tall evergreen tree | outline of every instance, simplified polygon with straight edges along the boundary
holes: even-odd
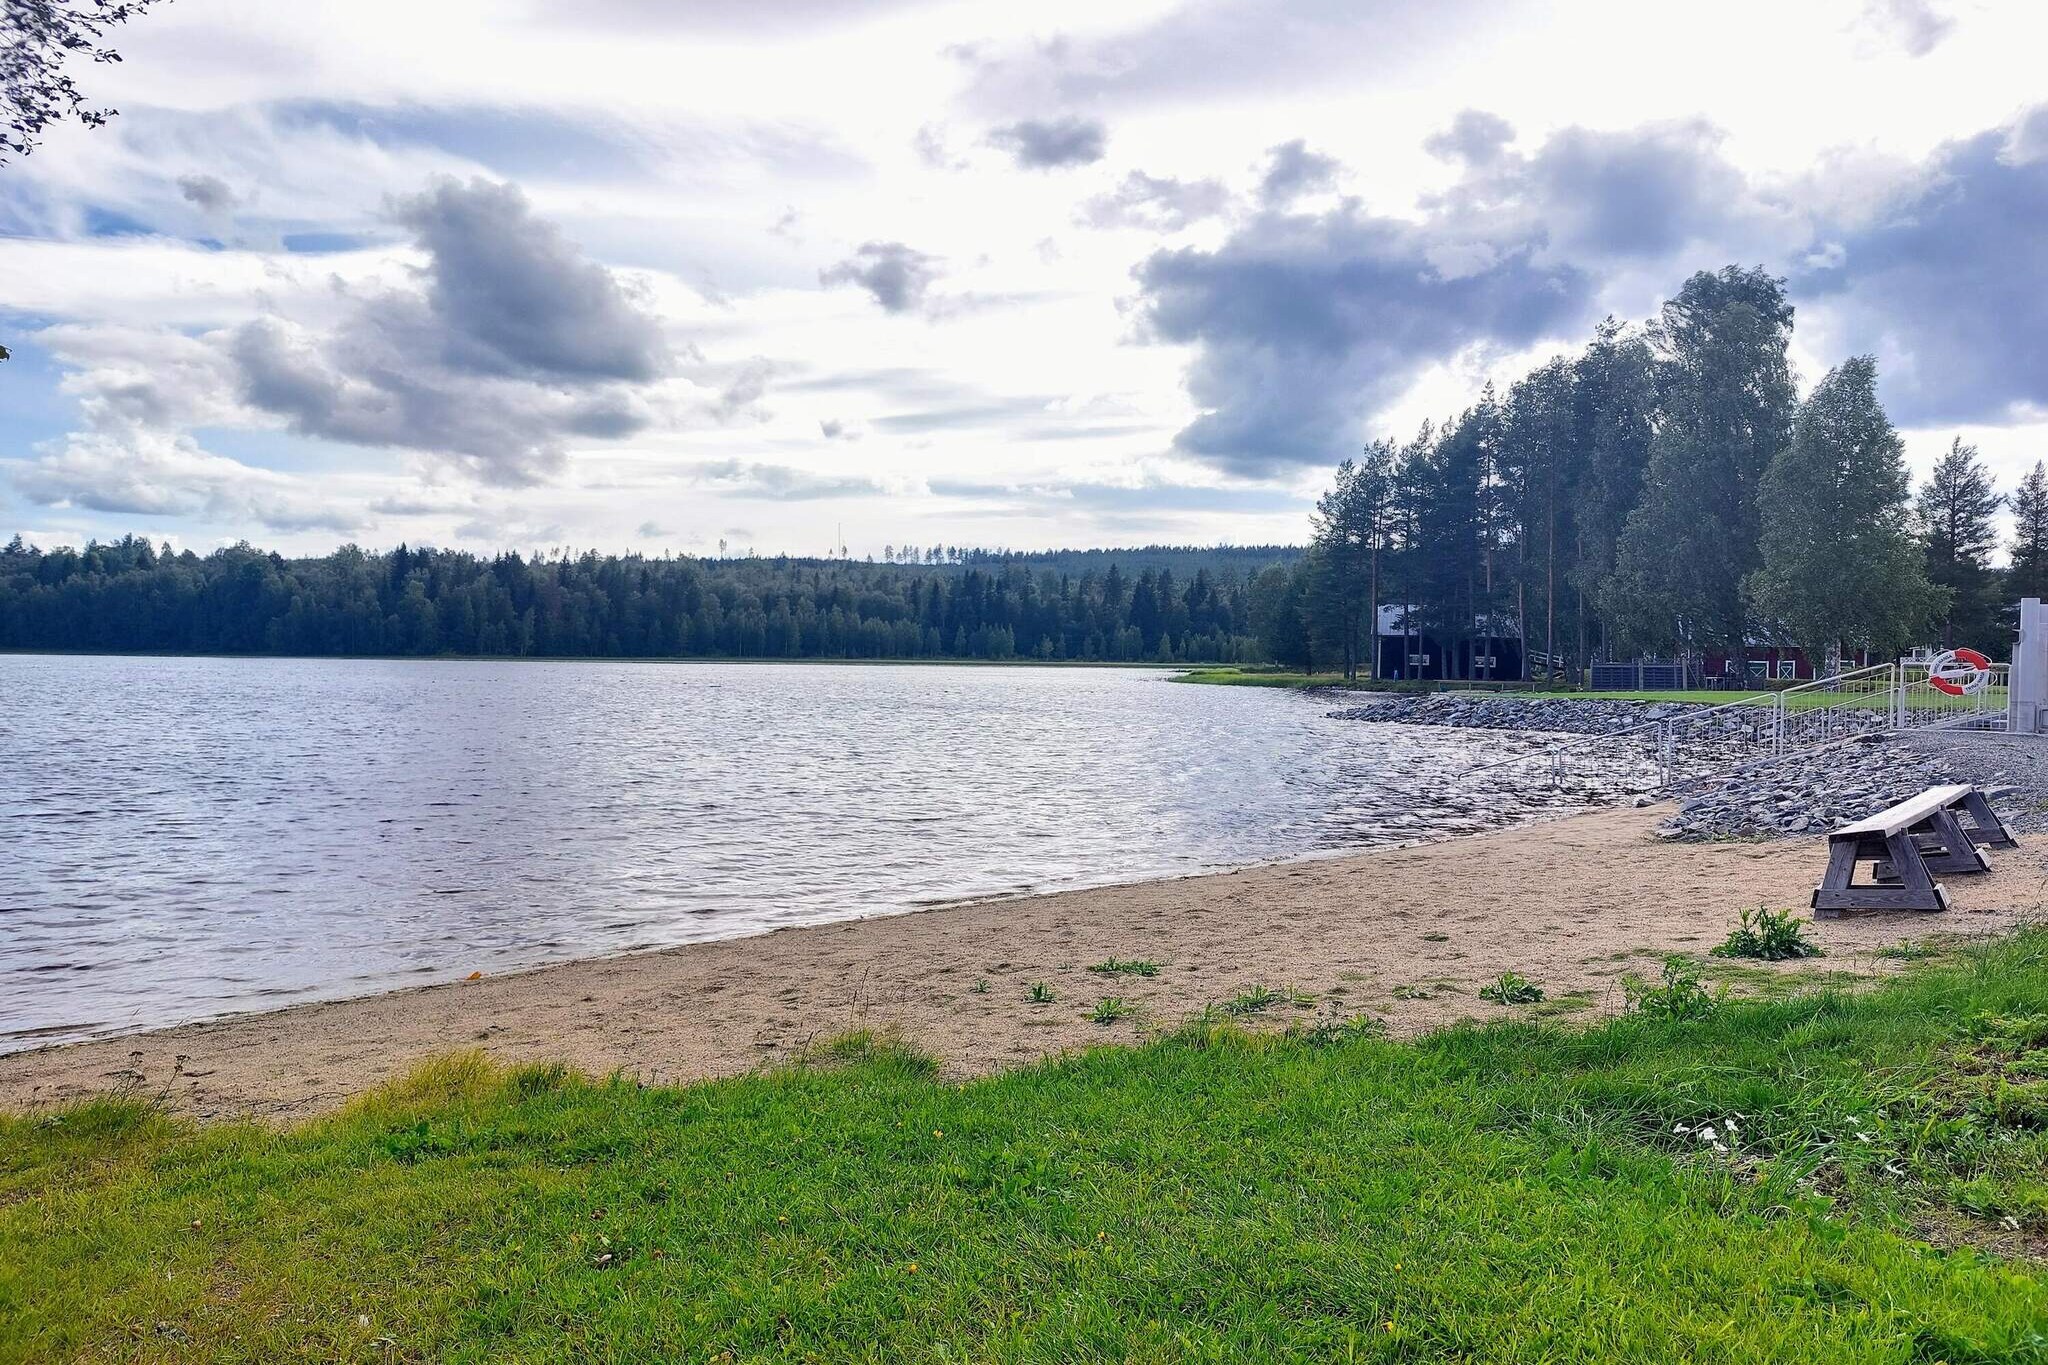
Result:
[[[2014,522],[2006,589],[2007,598],[2033,597],[2048,598],[2048,467],[2038,460],[2009,498]]]
[[[1516,612],[1527,638],[1531,616],[1540,622],[1540,650],[1553,668],[1560,648],[1561,595],[1568,597],[1572,588],[1570,566],[1577,539],[1574,492],[1581,478],[1582,454],[1577,423],[1575,366],[1560,357],[1534,371],[1510,389],[1502,424],[1502,463],[1512,481],[1521,572]]]
[[[1760,525],[1759,491],[1766,468],[1789,441],[1796,400],[1788,353],[1794,315],[1781,280],[1760,269],[1696,273],[1664,308],[1649,334],[1657,356],[1660,421],[1653,439],[1642,501],[1632,512],[1622,537],[1606,606],[1617,630],[1637,646],[1693,652],[1718,643],[1739,657],[1747,636],[1742,582],[1758,566]]]
[[[1901,442],[1878,402],[1874,358],[1855,357],[1827,375],[1800,409],[1789,446],[1772,462],[1763,479],[1761,564],[1745,585],[1755,617],[1805,650],[1817,667],[1843,643],[1893,654],[1910,643],[1944,605],[1945,594],[1929,584],[1911,526],[1910,483]]]
[[[1575,366],[1574,392],[1577,410],[1578,477],[1574,487],[1574,521],[1577,539],[1571,576],[1580,607],[1576,623],[1583,638],[1589,627],[1585,605],[1605,603],[1611,595],[1619,543],[1630,515],[1640,500],[1658,414],[1654,354],[1642,336],[1630,335],[1611,317],[1598,326],[1595,336]],[[1584,659],[1595,645],[1582,638],[1577,652]],[[1606,654],[1605,625],[1598,647]]]
[[[1964,444],[1958,436],[1921,488],[1916,510],[1925,547],[1928,579],[1949,591],[1949,603],[1939,623],[1943,648],[1988,644],[1998,624],[1998,583],[1990,559],[1997,540],[1994,519],[2004,502],[1973,446]]]

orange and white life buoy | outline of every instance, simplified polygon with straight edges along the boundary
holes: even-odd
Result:
[[[1949,695],[1958,696],[1973,694],[1983,690],[1990,678],[1990,660],[1975,649],[1957,648],[1935,656],[1928,664],[1928,682],[1934,688]]]

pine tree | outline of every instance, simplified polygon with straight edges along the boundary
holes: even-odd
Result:
[[[2038,460],[2009,499],[2014,521],[2006,594],[2010,598],[2031,597],[2048,598],[2048,469]]]
[[[1877,401],[1875,361],[1857,356],[1828,374],[1800,409],[1789,446],[1770,464],[1762,483],[1761,566],[1749,577],[1745,588],[1756,617],[1804,649],[1817,666],[1840,645],[1865,646],[1889,655],[1909,644],[1943,606],[1946,595],[1929,584],[1910,520],[1910,480],[1903,458],[1903,445]]]
[[[1998,584],[1989,559],[1996,544],[1995,516],[2004,503],[1974,448],[1957,438],[1921,487],[1916,511],[1925,548],[1928,579],[1951,592],[1948,607],[1940,621],[1942,647],[1988,644],[1997,624]]]

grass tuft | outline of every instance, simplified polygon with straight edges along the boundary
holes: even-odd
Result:
[[[1113,996],[1101,998],[1097,1001],[1089,1017],[1097,1025],[1107,1026],[1132,1015],[1135,1011],[1134,1006],[1120,997]]]
[[[1132,975],[1149,978],[1157,976],[1161,969],[1157,962],[1147,959],[1119,959],[1113,957],[1087,967],[1088,972],[1107,975]]]
[[[1481,999],[1506,1006],[1532,1004],[1543,1001],[1546,997],[1543,988],[1521,974],[1510,970],[1502,973],[1494,980],[1479,987],[1478,994]]]

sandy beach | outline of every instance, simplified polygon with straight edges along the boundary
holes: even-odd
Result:
[[[943,909],[447,983],[0,1057],[0,1108],[19,1111],[126,1088],[201,1118],[251,1115],[281,1120],[321,1112],[435,1054],[475,1046],[506,1062],[560,1060],[591,1073],[621,1072],[655,1084],[734,1074],[796,1058],[813,1042],[855,1028],[890,1032],[937,1056],[949,1075],[967,1077],[1096,1043],[1132,1041],[1258,984],[1301,993],[1255,1022],[1371,1012],[1397,1033],[1512,1012],[1477,998],[1480,984],[1509,968],[1540,982],[1558,1011],[1587,1014],[1620,1008],[1622,975],[1653,972],[1662,952],[1700,953],[1720,939],[1745,906],[1803,907],[1826,859],[1820,839],[1683,845],[1654,838],[1655,808],[1614,810],[1418,847]],[[1827,956],[1770,970],[1875,973],[1888,964],[1875,950],[1912,939],[1993,934],[2048,910],[2048,841],[1997,854],[1991,875],[1947,878],[1954,909],[1945,915],[1885,915],[1813,925]],[[1103,976],[1086,968],[1109,957],[1158,961],[1156,977]],[[1096,1000],[1113,994],[1139,1007],[1136,1016],[1105,1027],[1088,1019]],[[1028,987],[1042,980],[1056,993],[1052,1004],[1031,1004]]]

